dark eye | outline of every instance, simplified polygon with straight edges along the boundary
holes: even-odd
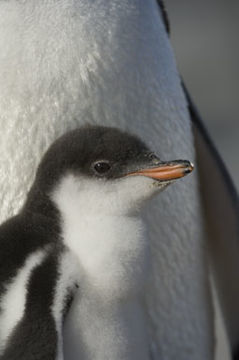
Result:
[[[98,174],[102,175],[106,173],[110,170],[111,166],[110,166],[109,162],[105,161],[100,161],[94,164],[94,169]]]

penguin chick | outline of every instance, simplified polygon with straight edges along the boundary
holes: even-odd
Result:
[[[55,142],[46,153],[38,169],[35,180],[22,211],[0,227],[0,267],[0,337],[2,360],[63,359],[63,347],[68,350],[66,360],[79,359],[144,360],[149,359],[150,343],[147,333],[147,321],[143,306],[143,294],[148,272],[150,268],[150,254],[139,211],[145,202],[172,182],[191,172],[194,166],[188,161],[180,160],[163,162],[137,137],[113,128],[96,126],[83,128],[67,133]],[[62,326],[67,300],[70,294],[74,295],[73,302]]]

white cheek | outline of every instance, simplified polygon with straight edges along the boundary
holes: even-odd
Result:
[[[80,216],[88,214],[125,215],[128,213],[139,210],[145,201],[155,194],[160,191],[161,187],[155,186],[155,181],[149,178],[141,176],[130,176],[110,181],[101,179],[91,179],[84,177],[76,177],[70,174],[63,178],[56,189],[50,196],[60,210],[64,209],[64,211],[72,212],[72,216],[77,213]]]
[[[111,184],[113,190],[112,192],[111,203],[115,205],[112,211],[120,215],[132,214],[141,210],[147,201],[164,189],[165,185],[154,180],[150,178],[142,176],[128,176],[117,181]]]

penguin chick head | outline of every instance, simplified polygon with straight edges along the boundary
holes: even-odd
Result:
[[[46,195],[60,211],[74,208],[74,213],[121,215],[138,211],[144,202],[155,194],[159,192],[176,179],[180,178],[192,171],[193,167],[189,161],[180,160],[163,162],[137,137],[114,128],[96,126],[77,129],[64,135],[55,142],[46,153],[38,169],[33,188],[37,189],[38,193]]]

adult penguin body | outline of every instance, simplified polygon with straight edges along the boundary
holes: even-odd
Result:
[[[177,157],[195,159],[195,148],[187,102],[177,70],[160,8],[161,2],[137,0],[103,0],[91,1],[87,0],[41,1],[28,0],[23,2],[15,0],[0,2],[0,112],[1,130],[0,135],[1,161],[1,220],[6,219],[19,209],[29,188],[36,167],[43,152],[53,140],[65,131],[86,123],[116,126],[137,133],[159,153],[168,154],[169,158]],[[156,359],[212,359],[214,348],[213,319],[205,248],[206,244],[198,177],[195,175],[174,187],[155,201],[145,213],[152,254],[153,274],[147,300],[148,310],[154,325],[154,350]],[[228,189],[215,162],[215,158],[201,128],[196,127],[196,140],[204,146],[199,152],[203,166],[207,164],[204,155],[210,160],[210,174],[219,172],[217,178],[221,182],[216,193],[211,187],[207,199],[214,197],[220,202],[218,194],[226,194]],[[236,255],[237,243],[227,242],[228,258]],[[217,227],[212,231],[218,231],[217,239],[221,239],[220,251],[225,253],[225,236]],[[233,222],[235,212],[229,196],[225,196],[228,202],[227,213]],[[230,328],[234,346],[238,324]],[[233,261],[234,273],[238,273],[237,262]],[[212,182],[206,178],[206,190]],[[224,208],[217,204],[217,212]],[[236,241],[235,231],[230,237]],[[191,105],[191,116],[196,115]],[[235,226],[229,226],[230,231],[234,232]],[[222,284],[229,283],[227,278]]]

